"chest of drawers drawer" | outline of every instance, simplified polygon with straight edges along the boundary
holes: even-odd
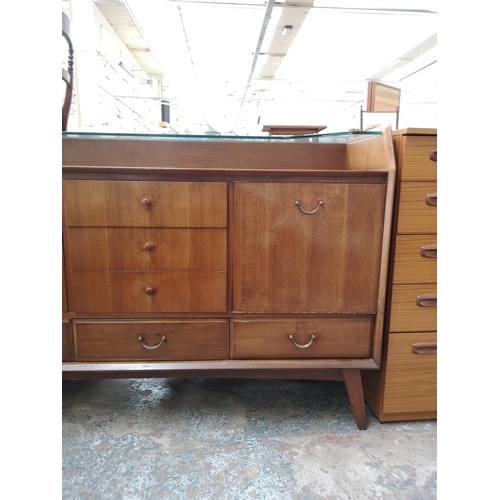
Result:
[[[410,181],[437,181],[437,136],[407,136],[397,138],[403,142],[399,158],[399,164],[401,179],[403,182]]]
[[[222,228],[227,226],[227,184],[222,182],[161,182],[139,181],[132,182],[122,181],[75,181],[65,180],[63,184],[63,197],[65,220],[66,226],[149,227],[217,227]]]
[[[190,271],[227,271],[227,229],[159,228],[105,228],[69,227],[68,232],[68,257],[70,269],[74,271],[93,270],[97,271],[108,270]]]
[[[232,321],[230,355],[232,359],[273,359],[322,358],[365,358],[371,355],[371,340],[373,323],[371,319],[350,318],[324,319],[308,319],[236,320]]]
[[[75,356],[77,361],[116,361],[125,360],[129,361],[180,360],[204,360],[227,359],[227,351],[228,327],[226,320],[173,321],[149,321],[75,320]]]
[[[394,285],[392,290],[390,322],[389,331],[394,332],[429,331],[436,331],[437,327],[437,285],[433,284],[423,285]]]
[[[398,235],[395,239],[394,265],[393,284],[432,283],[436,283],[437,275],[437,235]]]
[[[397,224],[397,234],[431,234],[437,232],[437,182],[409,182],[401,184],[399,203],[399,210]]]
[[[63,322],[62,325],[62,361],[72,361],[73,359],[71,346],[70,335],[70,324],[67,322]]]
[[[384,393],[383,412],[389,414],[405,413],[432,412],[437,410],[437,333],[419,333],[389,334],[385,389]]]
[[[129,272],[75,271],[70,273],[69,279],[72,291],[72,310],[76,312],[95,312],[99,313],[120,312],[222,312],[227,310],[227,273],[214,271],[198,271],[186,272],[182,271],[162,272]]]

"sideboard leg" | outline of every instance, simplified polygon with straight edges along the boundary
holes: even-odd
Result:
[[[360,370],[352,369],[347,369],[342,371],[346,388],[354,416],[355,421],[359,429],[363,430],[366,429],[367,424],[366,415]]]

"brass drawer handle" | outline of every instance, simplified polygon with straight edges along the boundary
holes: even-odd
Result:
[[[424,245],[426,246],[422,246],[420,251],[420,255],[425,258],[437,258],[437,245]]]
[[[157,292],[157,287],[146,287],[144,290],[144,292],[148,295],[152,296],[153,295]]]
[[[154,346],[148,346],[148,345],[144,343],[143,338],[141,335],[138,339],[139,342],[141,342],[143,348],[149,350],[153,350],[157,349],[161,346],[164,341],[166,341],[166,337],[164,335],[158,344]]]
[[[412,353],[417,354],[436,354],[437,352],[437,342],[420,342],[412,345]]]
[[[152,204],[152,200],[151,199],[146,197],[142,201],[142,205],[147,208],[150,208]]]
[[[437,150],[430,150],[429,157],[431,161],[437,162]]]
[[[323,202],[321,201],[318,202],[318,206],[312,211],[306,211],[300,206],[300,202],[299,201],[295,201],[295,205],[297,205],[299,209],[302,213],[307,215],[311,215],[315,213],[319,210],[320,206],[323,205]]]
[[[425,294],[417,296],[416,301],[416,305],[420,307],[437,307],[437,295],[435,294]]]
[[[311,335],[311,339],[307,344],[303,345],[297,344],[293,337],[293,335],[290,335],[289,337],[292,341],[294,345],[298,348],[304,349],[310,347],[313,342],[315,338],[315,334]]]
[[[426,197],[426,205],[433,207],[437,206],[437,193],[432,193],[434,194],[427,194]]]
[[[149,242],[148,242],[144,245],[143,249],[144,251],[148,251],[148,252],[153,250],[155,246],[154,245],[153,243]]]

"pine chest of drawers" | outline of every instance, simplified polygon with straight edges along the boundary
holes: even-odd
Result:
[[[377,370],[380,366],[391,219],[395,177],[395,161],[390,131],[291,138],[244,138],[63,134],[63,379],[122,377],[261,377],[344,380],[358,427],[366,426],[361,375],[361,369]]]
[[[437,131],[433,129],[406,129],[393,132],[393,140],[396,154],[397,176],[392,241],[391,245],[382,369],[377,372],[363,372],[364,393],[366,400],[380,421],[435,419],[437,414],[437,223]]]

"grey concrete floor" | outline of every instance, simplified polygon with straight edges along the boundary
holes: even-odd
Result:
[[[422,500],[437,498],[437,421],[379,423],[367,405],[368,429],[360,432],[355,425],[344,384],[339,382],[230,379],[124,379],[118,380],[64,381],[62,392],[62,499],[118,499],[122,500],[157,499],[254,499],[327,500],[386,499]]]

